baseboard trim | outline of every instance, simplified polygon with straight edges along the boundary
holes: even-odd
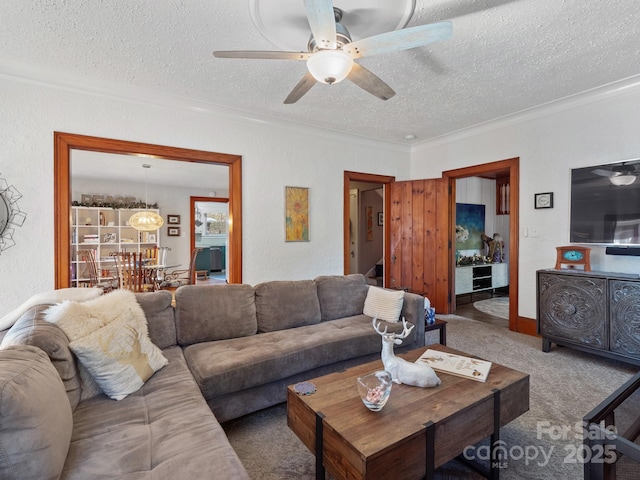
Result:
[[[534,319],[518,316],[517,319],[516,330],[517,332],[533,336],[538,336],[537,331],[537,321]]]

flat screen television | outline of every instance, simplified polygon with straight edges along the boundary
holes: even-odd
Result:
[[[583,168],[572,169],[571,178],[570,242],[575,243],[610,245],[640,245],[640,159]]]

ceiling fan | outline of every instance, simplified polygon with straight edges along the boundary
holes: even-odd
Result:
[[[616,186],[623,186],[630,185],[635,182],[639,173],[638,170],[637,165],[631,165],[623,163],[623,164],[614,166],[609,170],[599,168],[591,171],[593,174],[609,178],[609,181]]]
[[[332,0],[303,0],[311,33],[306,52],[264,51],[213,51],[216,58],[265,59],[307,61],[308,72],[293,89],[284,101],[285,105],[295,103],[318,82],[328,84],[338,83],[347,78],[366,91],[383,100],[387,100],[395,95],[395,91],[368,69],[354,61],[359,58],[413,48],[449,38],[452,34],[452,23],[448,21],[402,29],[376,35],[352,42],[349,32],[342,23],[343,11],[333,6]]]

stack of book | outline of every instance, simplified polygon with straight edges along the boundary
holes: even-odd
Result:
[[[457,355],[451,353],[428,349],[420,357],[416,362],[428,365],[436,371],[450,374],[482,382],[486,382],[492,363],[487,361],[474,358]]]
[[[99,243],[99,235],[97,234],[87,234],[83,235],[83,243]]]

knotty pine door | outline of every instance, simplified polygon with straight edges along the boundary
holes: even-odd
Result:
[[[402,289],[428,297],[433,307],[440,313],[448,313],[450,309],[450,265],[451,251],[449,240],[449,221],[451,208],[448,179],[427,179],[389,183],[388,240],[385,245],[387,263],[385,285],[391,288]]]

